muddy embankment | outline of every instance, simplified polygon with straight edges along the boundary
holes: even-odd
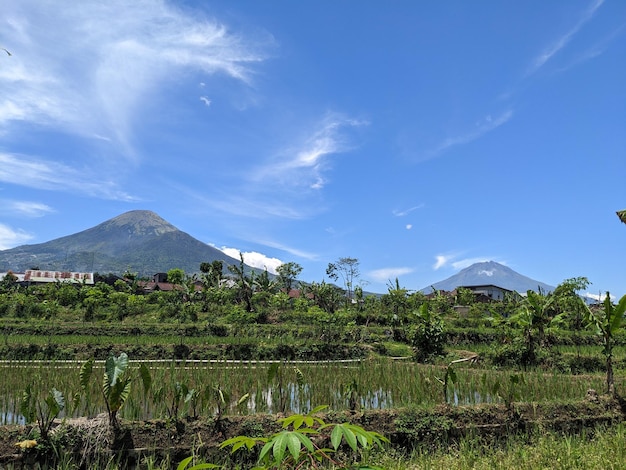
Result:
[[[17,443],[37,438],[37,425],[13,425],[0,427],[0,467],[12,463],[17,468],[43,462],[52,463],[61,456],[72,455],[74,462],[80,462],[82,468],[88,468],[96,461],[110,461],[127,462],[131,467],[145,457],[169,458],[171,462],[177,462],[194,453],[216,463],[223,463],[232,458],[253,461],[254,455],[239,450],[233,458],[227,450],[219,450],[219,443],[236,435],[267,436],[281,429],[277,415],[257,415],[204,419],[137,421],[121,421],[118,431],[112,432],[105,414],[91,419],[83,418],[56,422],[48,443],[39,441],[32,447],[20,448]],[[475,406],[440,406],[433,409],[405,409],[357,412],[327,412],[317,415],[327,423],[351,422],[371,431],[377,431],[388,438],[391,446],[408,451],[418,446],[435,447],[449,445],[467,436],[483,439],[486,443],[500,441],[519,434],[550,431],[572,434],[622,422],[625,418],[623,401],[590,394],[581,402],[536,404],[530,403],[515,403],[510,406],[487,404]]]

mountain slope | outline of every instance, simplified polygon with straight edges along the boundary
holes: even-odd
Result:
[[[42,269],[80,271],[107,273],[121,273],[128,269],[142,276],[150,276],[157,272],[165,272],[173,268],[180,268],[189,273],[199,272],[200,263],[221,260],[225,266],[239,263],[239,260],[229,257],[219,250],[202,242],[179,230],[152,211],[136,210],[127,212],[87,230],[40,244],[19,246],[11,249],[0,251],[0,272],[9,270],[20,272],[35,266]]]
[[[433,287],[438,290],[450,291],[460,286],[493,285],[517,292],[524,293],[529,290],[538,291],[539,287],[544,292],[554,291],[554,287],[539,281],[534,280],[518,273],[508,267],[493,261],[476,263],[462,270],[458,273],[446,279],[424,288],[420,290],[425,293],[431,293]]]

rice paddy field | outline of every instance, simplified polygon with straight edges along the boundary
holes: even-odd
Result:
[[[131,420],[215,415],[218,406],[214,392],[219,388],[228,399],[224,411],[229,414],[274,413],[305,413],[319,404],[326,404],[333,410],[340,411],[356,407],[367,410],[413,407],[429,408],[444,403],[446,399],[450,405],[456,406],[503,402],[506,392],[518,401],[544,403],[582,400],[589,389],[602,391],[605,386],[605,377],[602,373],[576,375],[540,370],[516,371],[487,369],[477,365],[460,365],[455,368],[456,383],[448,383],[444,394],[445,366],[418,364],[412,361],[383,358],[323,362],[205,361],[133,361],[131,357],[131,375],[133,379],[130,396],[121,411],[121,417]],[[22,418],[19,408],[23,391],[28,387],[44,395],[54,387],[67,398],[63,417],[93,416],[106,410],[99,387],[104,365],[100,361],[94,365],[93,379],[86,389],[81,388],[80,376],[81,361],[2,361],[0,365],[0,419],[4,424],[19,423]],[[149,369],[151,384],[145,387],[139,372],[140,363]],[[618,374],[616,384],[618,390],[626,386],[626,377]],[[191,398],[186,401],[176,393],[182,387]],[[512,375],[522,378],[518,383],[511,384]],[[246,399],[238,404],[240,398],[247,395]]]

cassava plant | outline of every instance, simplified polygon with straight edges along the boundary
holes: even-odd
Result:
[[[355,453],[361,450],[369,450],[373,448],[383,448],[385,442],[390,442],[384,436],[374,431],[368,431],[360,426],[348,423],[335,424],[331,423],[325,423],[323,419],[315,415],[327,407],[321,406],[315,408],[305,415],[297,414],[277,420],[282,425],[282,430],[266,438],[262,437],[256,438],[245,436],[237,436],[223,442],[219,447],[224,448],[231,447],[231,454],[243,448],[251,451],[255,446],[262,445],[255,469],[292,469],[308,467],[313,468],[321,468],[322,464],[330,464],[337,468],[351,468],[344,465],[333,456],[344,442]],[[360,464],[359,469],[375,469]]]

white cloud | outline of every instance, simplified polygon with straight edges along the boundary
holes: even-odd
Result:
[[[320,121],[308,135],[288,148],[283,150],[263,167],[255,169],[251,177],[252,181],[279,182],[283,186],[300,188],[305,187],[316,190],[322,189],[326,185],[327,181],[323,174],[331,167],[330,156],[351,150],[352,146],[347,135],[347,129],[362,126],[368,123],[347,118],[334,113],[329,113]]]
[[[276,274],[276,268],[284,262],[276,258],[269,257],[261,253],[255,252],[241,252],[239,249],[226,247],[221,247],[220,250],[229,256],[236,259],[240,259],[240,254],[243,254],[244,263],[249,266],[263,270],[266,269],[269,273]]]
[[[441,269],[440,268],[449,266],[455,270],[459,270],[480,262],[494,261],[497,259],[493,257],[479,257],[467,258],[456,260],[456,258],[460,255],[456,254],[444,254],[440,255],[436,255],[435,257],[436,261],[432,268],[435,270]],[[495,261],[501,264],[506,265],[506,262],[502,261]]]
[[[533,74],[547,63],[555,55],[568,44],[575,35],[593,16],[597,10],[604,2],[604,0],[594,0],[583,14],[577,23],[572,28],[543,50],[538,56],[534,58],[530,67],[526,74],[527,76]]]
[[[110,141],[128,157],[132,156],[132,130],[140,116],[139,109],[152,97],[159,99],[159,88],[185,71],[196,70],[207,75],[221,73],[247,84],[251,78],[251,66],[265,58],[258,50],[268,43],[267,39],[245,41],[227,29],[224,25],[161,0],[111,1],[86,0],[72,4],[71,8],[61,7],[57,1],[24,0],[3,5],[3,14],[0,20],[0,42],[11,45],[12,56],[0,67],[0,86],[3,91],[0,101],[0,127],[23,122],[49,127],[62,132],[89,137],[102,136]]]
[[[377,282],[386,282],[400,277],[400,276],[412,273],[414,269],[407,267],[390,267],[369,271],[367,274],[367,276],[373,279]]]
[[[257,243],[273,248],[279,249],[295,256],[306,259],[310,260],[314,260],[318,259],[318,255],[314,253],[309,252],[295,248],[287,246],[277,242],[271,241],[261,241],[257,240]]]
[[[7,249],[24,244],[29,240],[33,238],[33,236],[27,233],[22,230],[15,230],[10,227],[0,223],[0,250],[4,250]]]
[[[477,139],[501,126],[510,120],[513,116],[513,110],[509,109],[494,118],[490,114],[475,124],[475,128],[466,132],[447,138],[426,156],[426,159],[435,157],[452,147],[469,143]]]
[[[403,217],[418,209],[424,208],[425,204],[423,203],[420,204],[407,209],[401,210],[394,209],[392,212],[393,215],[397,217]]]
[[[445,266],[454,256],[452,255],[436,255],[436,261],[434,265],[433,264],[433,269],[436,270],[440,269],[440,268]]]
[[[408,224],[404,227],[408,230],[411,230],[413,226],[412,224]]]
[[[113,200],[132,201],[137,199],[118,189],[117,185],[110,181],[99,181],[95,175],[91,175],[89,170],[80,171],[60,163],[48,162],[30,157],[14,155],[6,153],[0,153],[0,181],[38,189],[51,190],[63,190],[71,192],[78,192],[89,195]]]
[[[48,213],[54,212],[54,209],[47,205],[42,203],[30,201],[20,201],[3,199],[5,200],[0,200],[0,205],[2,208],[0,212],[6,214],[16,214],[31,217],[40,217]]]
[[[208,97],[204,96],[202,96],[200,97],[200,101],[202,101],[208,108],[211,104],[211,100]]]

